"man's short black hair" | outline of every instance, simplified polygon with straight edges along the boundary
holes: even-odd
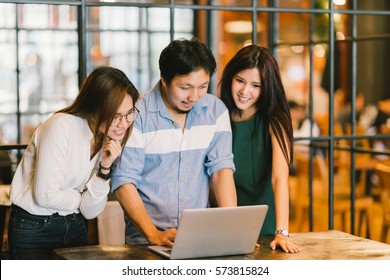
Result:
[[[211,77],[214,73],[216,68],[216,60],[211,50],[202,42],[196,38],[189,40],[181,38],[173,41],[161,52],[159,63],[160,73],[163,79],[169,84],[175,76],[187,75],[192,72],[204,69]]]

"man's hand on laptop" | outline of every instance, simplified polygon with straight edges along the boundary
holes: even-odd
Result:
[[[176,228],[172,228],[164,231],[157,231],[152,235],[150,235],[147,239],[151,244],[156,245],[172,247],[176,236],[176,232],[177,232]]]

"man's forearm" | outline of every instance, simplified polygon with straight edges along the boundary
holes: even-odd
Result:
[[[235,185],[234,183],[233,172],[231,169],[222,169],[212,174],[211,179],[211,187],[216,199],[216,201],[219,207],[226,207],[237,206],[237,197]]]
[[[115,191],[115,195],[122,207],[125,213],[133,222],[137,228],[141,231],[148,240],[154,234],[158,231],[147,212],[145,207],[134,185],[132,184],[125,184],[120,187]]]

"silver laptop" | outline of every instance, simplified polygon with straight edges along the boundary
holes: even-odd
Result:
[[[173,247],[171,248],[163,246],[148,246],[149,249],[165,257],[172,259],[184,259],[243,254],[247,254],[253,252],[265,218],[268,209],[268,205],[256,205],[252,206],[226,207],[217,208],[191,209],[183,210]]]

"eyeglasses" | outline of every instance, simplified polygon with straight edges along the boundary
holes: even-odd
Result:
[[[124,118],[129,126],[136,118],[139,112],[139,110],[135,107],[133,107],[133,108],[129,110],[127,114],[123,115],[116,115],[113,120],[111,126],[117,126],[121,123]]]

